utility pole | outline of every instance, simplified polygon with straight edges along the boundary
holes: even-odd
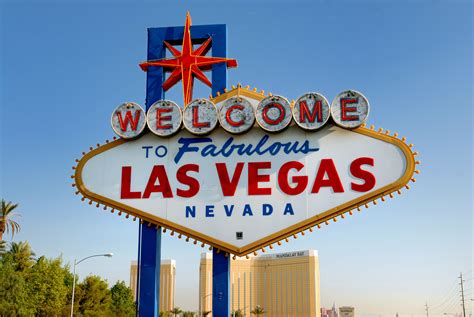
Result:
[[[425,308],[426,312],[426,316],[429,317],[429,308],[427,303],[426,301]]]
[[[461,293],[461,297],[463,312],[463,317],[466,317],[465,308],[464,291],[463,287],[463,283],[464,281],[462,276],[462,272],[461,272],[459,277],[460,279]]]

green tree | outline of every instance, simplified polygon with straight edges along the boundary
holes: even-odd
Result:
[[[25,279],[25,272],[18,271],[12,255],[6,252],[0,259],[0,316],[34,316],[34,308],[31,302],[29,301],[27,287]]]
[[[127,286],[124,281],[118,281],[111,289],[111,300],[110,311],[113,316],[124,317],[135,316],[135,304],[133,298],[132,290]]]
[[[169,313],[168,312],[160,311],[159,313],[159,317],[169,317]]]
[[[78,298],[78,314],[91,317],[108,316],[111,300],[111,295],[106,281],[102,279],[98,276],[91,275],[86,277],[83,282],[76,286],[76,294]]]
[[[195,317],[196,315],[196,313],[191,311],[186,311],[182,313],[182,317]]]
[[[176,307],[171,310],[170,311],[171,314],[175,317],[182,313],[182,310],[178,307]]]
[[[11,230],[12,238],[16,232],[20,231],[20,225],[15,221],[12,218],[19,215],[18,213],[14,212],[14,209],[18,207],[18,204],[14,204],[10,202],[7,203],[3,198],[0,204],[0,240],[3,240],[3,234],[5,233],[9,234]]]
[[[263,308],[259,305],[257,305],[251,312],[251,314],[258,316],[260,316],[266,313]]]
[[[61,316],[63,311],[67,310],[67,298],[69,291],[69,289],[65,283],[65,279],[69,269],[62,266],[62,258],[48,259],[44,257],[40,257],[28,273],[26,280],[27,281],[28,295],[29,300],[35,308],[35,316]]]
[[[11,249],[7,252],[11,255],[17,271],[24,271],[32,267],[35,262],[35,257],[34,259],[35,253],[31,249],[31,247],[28,242],[24,242],[12,242],[10,248]]]

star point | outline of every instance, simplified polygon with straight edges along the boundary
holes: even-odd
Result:
[[[191,103],[194,80],[196,78],[206,85],[212,88],[212,83],[203,72],[211,70],[213,65],[218,64],[225,63],[228,68],[237,67],[237,60],[228,58],[204,56],[211,50],[212,40],[212,36],[207,39],[194,51],[190,28],[191,26],[191,15],[187,11],[182,43],[182,48],[180,51],[165,40],[164,44],[173,56],[172,58],[167,58],[156,60],[147,61],[140,64],[141,69],[146,72],[151,67],[162,67],[165,72],[171,73],[161,87],[166,91],[181,81],[183,86],[183,99],[186,106],[190,101]]]

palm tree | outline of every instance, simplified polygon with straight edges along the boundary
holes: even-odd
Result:
[[[212,312],[210,311],[204,311],[203,313],[202,311],[202,316],[207,316]]]
[[[0,240],[0,255],[3,255],[6,251],[6,241]]]
[[[18,243],[14,242],[11,243],[10,249],[7,253],[11,255],[18,271],[23,271],[33,265],[35,261],[35,253],[31,249],[31,247],[28,242],[19,242]]]
[[[260,316],[266,313],[263,308],[259,305],[258,305],[254,308],[255,309],[251,311],[251,314],[258,316]]]
[[[4,232],[9,233],[11,229],[12,239],[15,233],[20,231],[20,225],[15,221],[11,219],[14,216],[19,214],[13,211],[19,204],[13,204],[10,202],[7,203],[4,199],[2,199],[0,209],[0,240],[3,240],[3,236]]]
[[[171,315],[172,313],[174,317],[175,317],[183,312],[182,311],[179,307],[178,307],[176,307],[171,310],[170,311]]]

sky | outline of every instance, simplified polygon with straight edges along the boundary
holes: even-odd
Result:
[[[372,105],[368,123],[406,136],[420,154],[420,174],[410,190],[399,197],[274,249],[278,252],[311,249],[319,250],[322,306],[354,306],[359,316],[424,316],[427,301],[432,316],[460,312],[457,277],[461,271],[466,275],[466,298],[473,298],[472,279],[473,225],[472,150],[473,88],[472,3],[465,1],[367,1],[274,1],[188,1],[5,1],[1,1],[0,72],[0,197],[19,204],[21,231],[12,241],[29,241],[37,255],[61,256],[67,264],[91,254],[114,252],[113,258],[96,258],[81,263],[77,269],[81,279],[90,274],[100,275],[112,283],[119,280],[129,281],[129,263],[137,257],[138,223],[81,203],[71,186],[72,167],[83,151],[114,136],[109,121],[113,109],[126,100],[144,105],[146,76],[137,65],[146,59],[147,27],[183,26],[186,12],[190,11],[194,24],[228,24],[228,56],[238,60],[239,67],[229,71],[229,85],[239,83],[295,99],[307,91],[318,91],[330,100],[344,89],[355,89],[364,93]],[[198,272],[201,249],[164,233],[161,258],[177,260],[176,305],[186,309],[198,310]],[[194,97],[206,97],[211,92],[198,84]],[[181,88],[178,84],[168,96],[178,96]],[[472,311],[472,300],[468,300],[468,313]]]

